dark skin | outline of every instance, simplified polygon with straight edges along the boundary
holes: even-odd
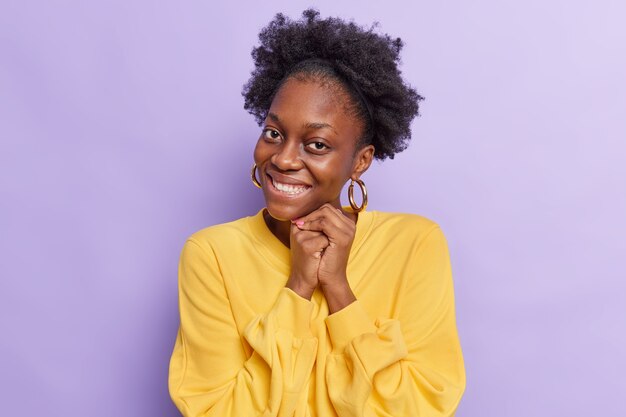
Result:
[[[340,201],[340,194],[344,184],[351,178],[358,179],[371,165],[375,148],[371,145],[356,148],[364,123],[347,111],[350,98],[338,82],[298,78],[288,79],[280,88],[271,104],[263,131],[253,152],[267,207],[265,220],[272,233],[291,250],[291,272],[286,286],[308,300],[318,286],[325,296],[331,314],[344,308],[356,299],[348,283],[346,272],[347,263],[356,228],[357,215],[343,210]]]

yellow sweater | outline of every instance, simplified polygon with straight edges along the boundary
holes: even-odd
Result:
[[[290,268],[290,252],[266,227],[261,209],[256,215],[197,231],[187,240],[182,250],[179,267],[179,294],[180,326],[170,363],[169,388],[173,401],[184,416],[246,417],[251,416],[352,416],[434,417],[453,416],[465,388],[464,365],[456,328],[452,277],[446,239],[437,224],[421,216],[368,211],[360,212],[347,269],[347,277],[358,300],[330,316],[322,293],[316,290],[310,302],[285,287]]]

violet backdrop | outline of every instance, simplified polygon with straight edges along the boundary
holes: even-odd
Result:
[[[625,416],[626,273],[623,261],[626,227],[626,4],[622,1],[551,1],[337,2],[239,1],[228,4],[204,1],[2,1],[0,11],[0,416],[177,416],[167,392],[167,367],[177,327],[177,261],[185,237],[202,227],[256,213],[264,201],[248,178],[258,127],[242,107],[241,89],[252,68],[250,53],[260,29],[279,11],[296,18],[309,4],[318,7],[323,16],[342,16],[366,25],[379,20],[381,30],[405,40],[402,70],[406,79],[426,97],[408,149],[393,160],[375,164],[366,175],[371,209],[419,213],[440,223],[449,241],[455,279],[458,325],[466,363],[468,386],[457,417]]]

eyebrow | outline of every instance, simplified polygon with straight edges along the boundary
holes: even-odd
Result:
[[[280,119],[275,113],[269,112],[267,116],[275,122],[280,123],[281,121]]]
[[[309,122],[304,125],[305,128],[310,129],[323,129],[325,128],[330,129],[336,133],[337,133],[335,129],[330,124],[321,122]]]
[[[323,122],[307,122],[309,123],[305,123],[303,127],[307,129],[330,129],[336,133],[337,133],[333,126],[327,123]],[[275,113],[269,112],[267,116],[273,121],[277,123],[281,123],[281,119]]]

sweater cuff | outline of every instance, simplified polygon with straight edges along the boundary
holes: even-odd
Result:
[[[335,313],[328,316],[325,321],[333,347],[333,351],[337,353],[343,353],[347,345],[356,337],[365,333],[369,333],[376,332],[376,328],[358,299],[349,305]]]
[[[311,337],[312,335],[310,324],[313,307],[312,302],[300,296],[290,289],[285,287],[280,292],[273,309],[277,327],[288,330],[296,337]]]

